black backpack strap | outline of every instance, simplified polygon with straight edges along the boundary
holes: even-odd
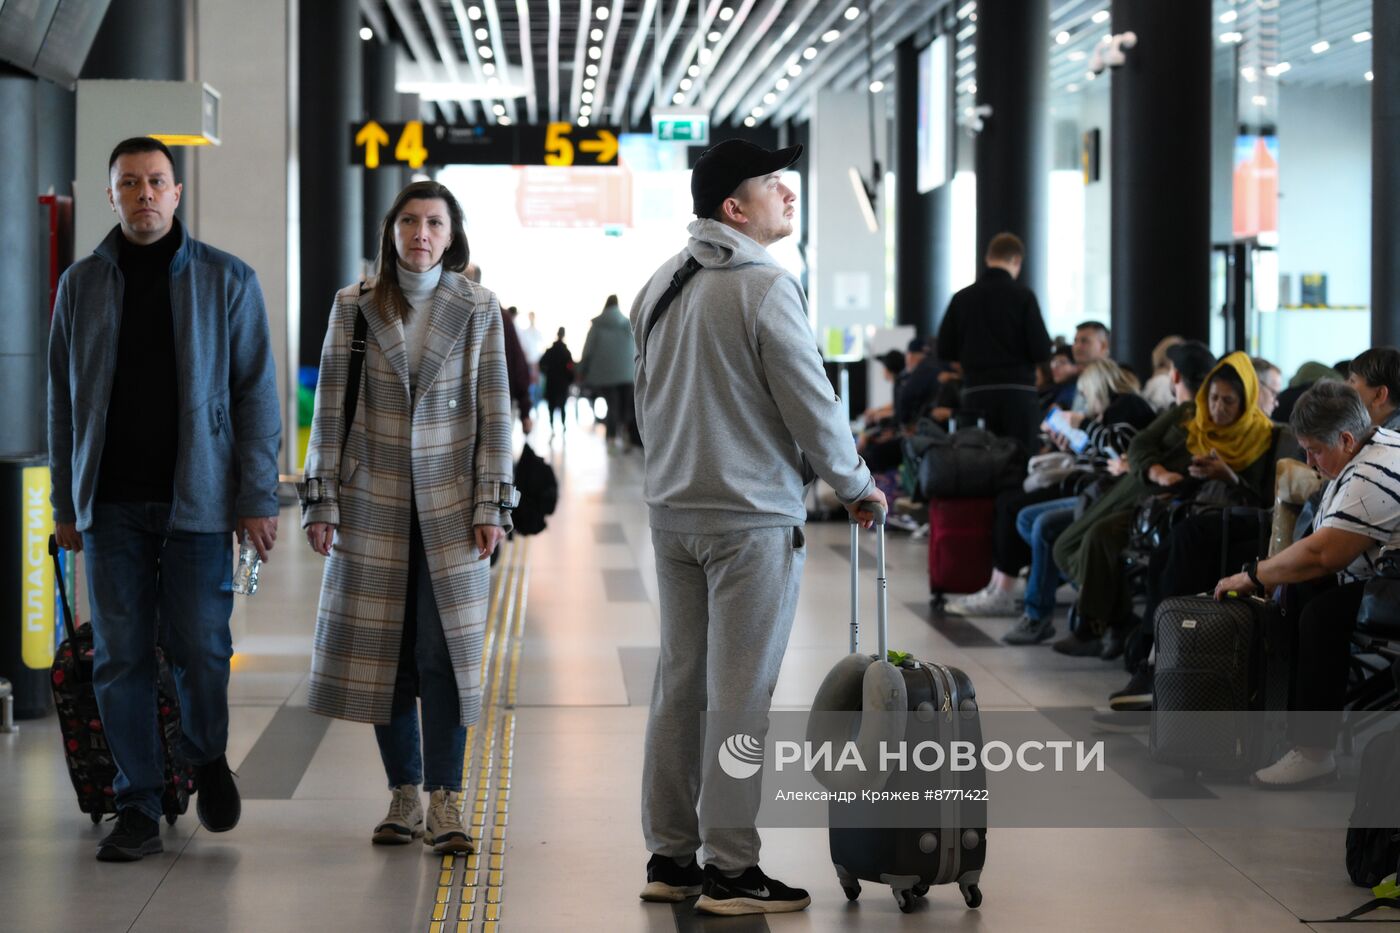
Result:
[[[659,299],[647,321],[643,338],[643,355],[651,333],[661,317],[680,292],[688,280],[701,270],[702,264],[692,256],[687,258],[685,264],[673,275],[670,283]]]
[[[1390,897],[1383,897],[1374,899],[1341,916],[1328,919],[1302,919],[1300,923],[1316,924],[1327,923],[1359,922],[1396,923],[1400,922],[1400,917],[1378,918],[1365,921],[1360,921],[1358,918],[1377,909],[1388,908],[1400,910],[1400,898]]]
[[[347,438],[357,410],[364,360],[366,356],[368,323],[363,308],[358,308],[350,348],[350,357],[344,404],[344,421],[342,437],[342,446]],[[363,296],[367,285],[361,281],[359,294]]]

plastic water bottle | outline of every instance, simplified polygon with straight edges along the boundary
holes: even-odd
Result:
[[[258,585],[261,560],[256,549],[245,537],[241,544],[238,563],[234,575],[232,588],[234,593],[250,596],[256,593]]]

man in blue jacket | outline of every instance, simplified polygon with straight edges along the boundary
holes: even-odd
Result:
[[[256,275],[242,261],[191,238],[174,216],[181,194],[168,148],[148,136],[119,142],[109,158],[109,201],[120,222],[91,254],[74,264],[60,280],[50,338],[48,429],[56,535],[61,548],[87,552],[94,641],[94,686],[108,746],[119,771],[114,785],[117,823],[98,848],[99,861],[131,861],[162,851],[159,829],[164,768],[156,707],[157,661],[152,649],[160,639],[172,668],[182,708],[183,754],[195,767],[199,819],[210,832],[228,831],[238,822],[241,802],[226,761],[233,532],[267,558],[276,537],[280,412],[265,309]]]

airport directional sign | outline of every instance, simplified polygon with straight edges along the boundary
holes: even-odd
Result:
[[[411,121],[400,123],[382,123],[372,120],[350,124],[351,164],[370,169],[401,163],[415,169],[424,165],[485,164],[567,166],[617,166],[620,128],[614,127],[583,127],[559,121],[542,125],[503,126],[495,125],[458,126]]]

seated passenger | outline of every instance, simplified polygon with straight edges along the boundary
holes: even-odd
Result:
[[[1392,347],[1375,347],[1364,352],[1351,361],[1347,383],[1356,389],[1367,409],[1373,424],[1392,430],[1400,430],[1400,349]]]
[[[1136,437],[1129,451],[1130,474],[1084,513],[1057,541],[1053,553],[1061,570],[1080,587],[1079,611],[1086,624],[1079,631],[1055,643],[1055,651],[1074,656],[1101,656],[1108,660],[1120,655],[1132,620],[1130,594],[1122,560],[1132,521],[1142,499],[1169,489],[1175,497],[1219,504],[1262,504],[1272,498],[1277,429],[1257,407],[1258,385],[1254,369],[1246,354],[1236,352],[1215,366],[1192,401],[1187,401],[1167,411]],[[1171,349],[1174,365],[1199,369],[1210,352],[1199,343],[1188,343]]]
[[[1074,508],[1073,484],[1094,473],[1107,473],[1110,462],[1126,451],[1137,431],[1148,426],[1154,417],[1149,405],[1136,393],[1138,382],[1109,359],[1092,361],[1079,378],[1079,387],[1086,400],[1087,412],[1061,412],[1065,424],[1082,435],[1083,446],[1075,452],[1075,461],[1069,475],[1028,492],[1018,487],[998,495],[994,539],[995,569],[990,583],[982,591],[950,602],[946,611],[956,614],[978,616],[1013,615],[1016,611],[1015,587],[1020,569],[1029,565],[1033,567],[1031,586],[1036,584],[1032,545],[1018,531],[1019,516],[1028,508],[1043,510]],[[1054,632],[1050,625],[1058,576],[1053,565],[1042,570],[1036,597],[1050,600],[1046,606],[1042,600],[1031,614],[1035,637],[1025,641],[1015,631],[1007,637],[1010,644],[1042,642]],[[1068,449],[1071,441],[1057,433],[1056,445],[1063,451]],[[1025,520],[1034,522],[1034,515]]]
[[[1079,366],[1075,362],[1072,348],[1065,346],[1055,348],[1048,363],[1053,383],[1040,392],[1039,396],[1043,412],[1048,412],[1051,408],[1058,407],[1068,411],[1072,408],[1080,372]]]
[[[1346,692],[1350,638],[1361,603],[1365,581],[1375,574],[1375,564],[1382,550],[1400,545],[1400,433],[1371,425],[1371,417],[1355,388],[1331,380],[1317,383],[1297,401],[1290,423],[1312,466],[1332,480],[1325,489],[1314,532],[1271,558],[1246,564],[1242,572],[1218,581],[1214,595],[1268,593],[1281,584],[1310,584],[1299,589],[1303,598],[1290,709],[1309,713],[1290,716],[1289,738],[1295,744],[1279,761],[1253,775],[1255,784],[1270,789],[1299,788],[1332,779],[1337,774],[1333,750],[1340,727]]]
[[[1168,349],[1184,342],[1182,337],[1173,335],[1164,338],[1157,344],[1152,353],[1153,374],[1144,385],[1142,394],[1154,411],[1160,412],[1172,406],[1175,402],[1175,398],[1171,376],[1171,363],[1167,356]]]
[[[1258,406],[1265,415],[1272,418],[1278,406],[1278,398],[1283,389],[1282,374],[1278,367],[1263,357],[1252,357],[1251,362],[1255,369],[1256,375],[1259,381],[1259,393]]]

